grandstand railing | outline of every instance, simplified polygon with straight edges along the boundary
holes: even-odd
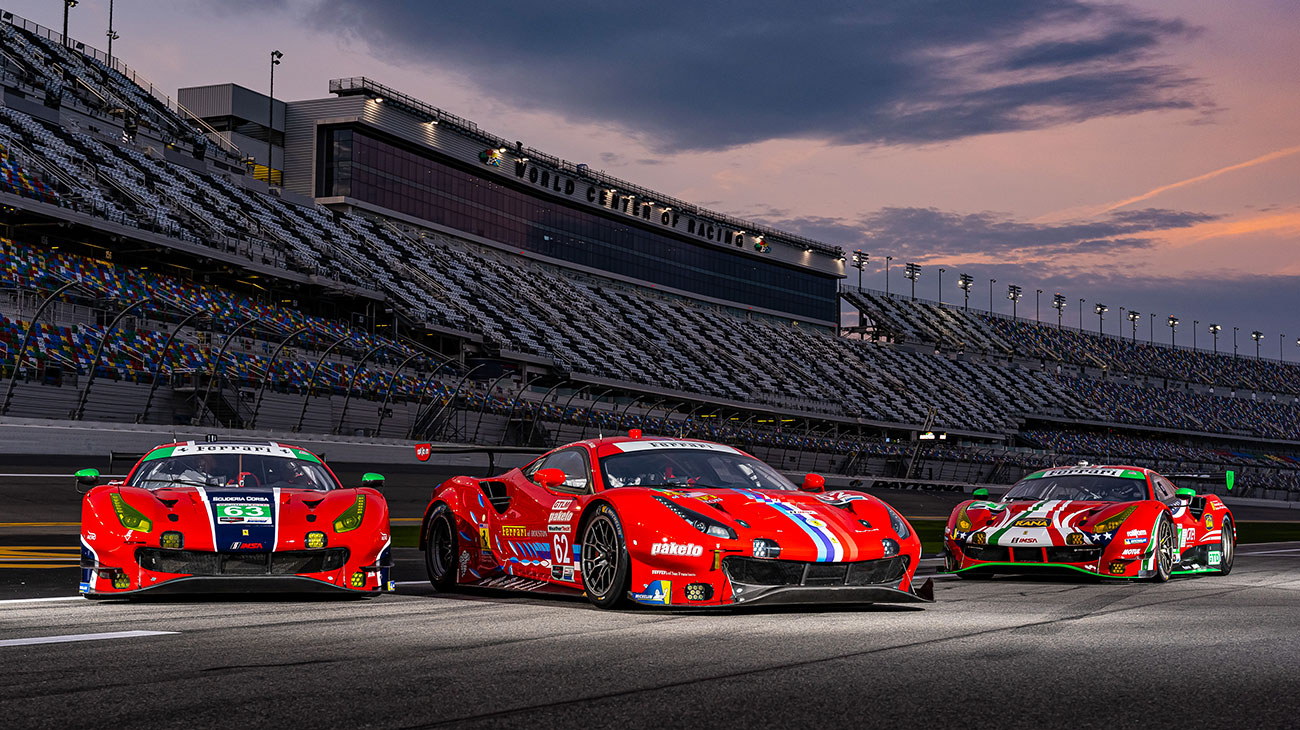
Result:
[[[111,57],[106,53],[88,44],[69,37],[65,38],[62,33],[29,20],[9,11],[0,9],[0,20],[21,29],[65,46],[99,62],[115,71],[144,91],[182,120],[192,123],[210,138],[214,140],[223,151],[234,159],[241,160],[243,155],[237,146],[220,135],[218,131],[183,105],[166,94],[148,79],[129,67],[117,57]]]

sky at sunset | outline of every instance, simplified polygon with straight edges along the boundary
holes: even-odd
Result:
[[[1241,353],[1255,354],[1249,331],[1265,332],[1265,356],[1277,357],[1282,333],[1286,360],[1300,361],[1300,64],[1294,49],[1300,30],[1300,3],[1281,0],[1148,0],[1102,3],[1061,0],[866,2],[661,2],[641,7],[610,2],[409,2],[314,0],[216,2],[117,0],[115,54],[172,95],[179,86],[234,82],[265,92],[271,48],[285,52],[276,80],[277,99],[326,97],[329,78],[364,75],[468,119],[499,135],[686,200],[871,254],[863,284],[883,290],[885,255],[894,256],[892,289],[903,290],[902,262],[923,264],[918,294],[934,299],[942,266],[944,301],[959,301],[958,272],[976,277],[971,303],[987,309],[992,278],[996,310],[1010,312],[1006,284],[1023,286],[1020,314],[1033,316],[1035,289],[1043,289],[1043,319],[1053,291],[1068,298],[1065,322],[1078,325],[1079,298],[1086,299],[1085,328],[1096,329],[1095,301],[1109,305],[1105,330],[1118,333],[1120,306],[1144,313],[1139,338],[1147,338],[1147,313],[1156,313],[1156,340],[1168,342],[1167,315],[1180,317],[1178,344],[1190,344],[1193,319],[1200,321],[1197,345],[1209,347],[1208,323],[1224,325],[1219,348],[1231,350],[1231,327],[1239,326]],[[109,0],[83,0],[72,12],[71,35],[103,48]],[[61,26],[61,1],[8,1],[3,7],[53,28]]]

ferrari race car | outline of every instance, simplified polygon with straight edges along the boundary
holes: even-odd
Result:
[[[378,490],[384,479],[379,474],[365,474],[360,488],[345,488],[321,458],[301,448],[277,443],[190,442],[157,446],[138,461],[124,480],[96,486],[100,474],[92,468],[77,472],[78,483],[92,487],[82,499],[80,592],[92,598],[163,592],[340,591],[371,596],[390,589],[391,543],[387,503]]]
[[[912,602],[933,600],[932,583],[913,589],[921,542],[905,519],[882,501],[861,493],[825,491],[822,477],[808,474],[801,489],[760,460],[729,446],[698,440],[641,437],[635,430],[629,436],[583,441],[555,449],[522,468],[492,478],[453,477],[437,487],[426,510],[419,540],[433,587],[443,592],[461,585],[583,594],[596,606],[609,609],[627,600],[646,605],[697,607],[773,603]]]
[[[1232,514],[1216,494],[1197,495],[1192,489],[1180,489],[1164,477],[1148,469],[1122,466],[1081,466],[1048,469],[1032,473],[1013,486],[999,501],[987,500],[987,490],[975,490],[977,499],[957,505],[948,521],[945,533],[946,569],[964,578],[987,577],[994,573],[1018,573],[1071,570],[1108,578],[1147,579],[1162,582],[1177,574],[1202,573],[1227,574],[1232,568],[1236,537]]]

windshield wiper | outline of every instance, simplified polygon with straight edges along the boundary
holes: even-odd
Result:
[[[171,479],[147,479],[141,480],[141,484],[148,483],[159,483],[165,486],[179,485],[188,486],[193,486],[206,488],[211,487],[220,487],[225,485],[210,484],[209,483],[179,478]]]

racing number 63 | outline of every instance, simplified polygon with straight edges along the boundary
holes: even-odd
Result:
[[[562,565],[571,563],[570,557],[569,539],[567,534],[561,533],[554,535],[553,542],[552,560],[553,564]]]

